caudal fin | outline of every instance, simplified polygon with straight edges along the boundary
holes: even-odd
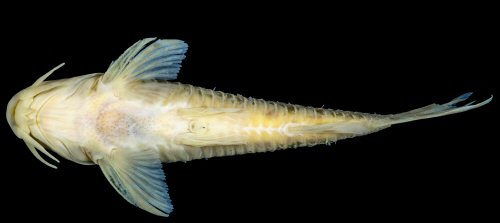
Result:
[[[473,94],[470,92],[460,96],[445,104],[433,104],[406,112],[392,115],[388,115],[393,121],[390,122],[390,124],[396,124],[418,120],[432,118],[463,112],[480,107],[488,103],[492,100],[493,96],[486,100],[478,104],[474,104],[475,100],[464,105],[458,106],[457,104],[466,100]]]

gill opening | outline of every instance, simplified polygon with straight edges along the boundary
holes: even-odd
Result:
[[[45,74],[35,81],[33,85],[31,86],[36,86],[41,84],[46,79],[55,71],[61,67],[65,65],[65,63],[61,63],[61,64],[57,66]]]
[[[51,154],[39,143],[26,133],[23,133],[23,138],[26,144],[34,156],[40,161],[46,165],[52,168],[57,169],[57,166],[51,164],[44,159],[43,158],[38,152],[39,151],[40,151],[47,156],[58,163],[61,162]]]

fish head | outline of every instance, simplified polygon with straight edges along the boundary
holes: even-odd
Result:
[[[41,77],[32,85],[20,91],[12,97],[8,104],[6,112],[6,117],[9,125],[16,136],[24,141],[35,157],[45,164],[53,168],[57,168],[42,158],[38,151],[41,152],[55,161],[59,162],[55,157],[46,150],[46,148],[58,153],[59,154],[65,154],[60,152],[57,147],[49,147],[46,138],[40,136],[39,131],[36,135],[37,127],[37,115],[43,102],[47,97],[39,97],[50,92],[54,92],[53,90],[58,88],[58,82],[48,82],[44,80],[54,71],[65,64],[61,64]]]
[[[57,162],[59,162],[56,158],[49,153],[45,148],[49,148],[45,142],[43,137],[41,138],[35,137],[32,131],[37,125],[37,107],[32,105],[37,103],[36,95],[40,93],[40,88],[44,85],[39,85],[35,86],[31,86],[19,92],[11,98],[7,106],[6,117],[9,125],[16,136],[24,141],[32,153],[41,161],[45,164],[53,168],[57,168],[43,159],[37,151],[40,151]]]

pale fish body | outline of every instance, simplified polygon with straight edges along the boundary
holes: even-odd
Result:
[[[470,94],[465,94],[445,104],[434,104],[407,112],[393,115],[379,115],[300,106],[244,97],[182,84],[167,82],[176,78],[188,44],[178,40],[166,40],[144,39],[133,45],[103,73],[90,74],[62,80],[44,81],[60,65],[44,75],[31,86],[16,94],[8,104],[7,119],[15,134],[25,142],[36,157],[45,164],[56,168],[41,157],[37,150],[56,161],[46,148],[67,159],[82,164],[98,164],[113,187],[129,202],[153,214],[167,216],[173,210],[169,197],[161,163],[267,151],[335,142],[342,139],[368,134],[388,127],[395,124],[462,112],[482,106],[490,102],[492,98],[477,104],[470,103],[462,106],[454,106],[468,98]]]

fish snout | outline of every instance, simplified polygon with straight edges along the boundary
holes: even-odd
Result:
[[[9,125],[18,138],[22,138],[20,132],[20,131],[24,131],[25,133],[29,133],[29,129],[27,125],[27,118],[26,116],[22,114],[24,109],[22,109],[24,103],[25,104],[21,98],[21,94],[22,95],[24,90],[23,90],[12,97],[7,106],[6,115],[7,120]]]

